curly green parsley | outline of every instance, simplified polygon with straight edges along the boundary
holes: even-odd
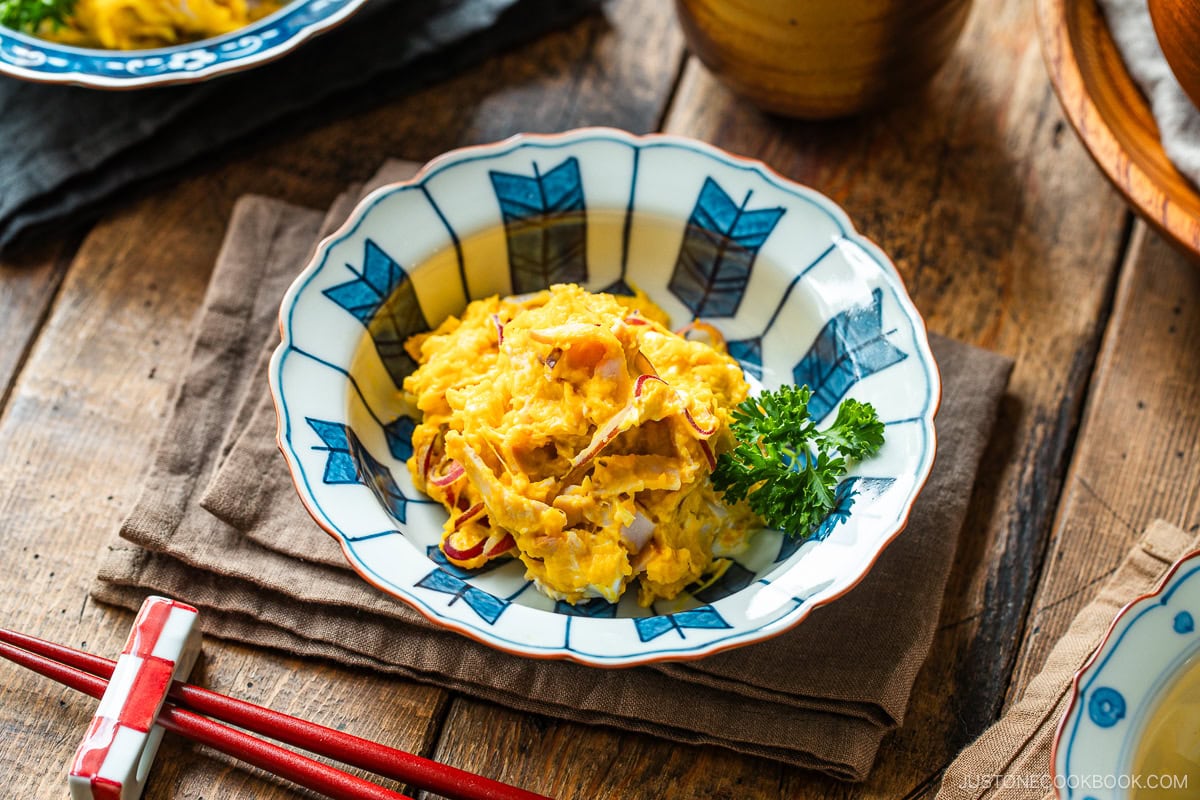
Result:
[[[56,29],[63,26],[73,9],[75,0],[0,0],[0,24],[14,30],[36,33],[42,24],[48,22]]]
[[[884,426],[871,405],[848,398],[842,403],[833,424],[821,431],[809,416],[808,405],[812,394],[807,386],[783,386],[777,391],[767,391],[738,405],[732,412],[731,430],[738,443],[733,450],[720,455],[711,480],[728,502],[744,501],[768,525],[794,537],[807,538],[834,508],[837,482],[845,475],[850,463],[876,454],[884,442]]]

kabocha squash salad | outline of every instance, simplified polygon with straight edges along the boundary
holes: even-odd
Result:
[[[728,408],[747,397],[748,387],[736,361],[705,343],[672,334],[661,311],[642,300],[591,294],[576,286],[562,285],[526,298],[479,300],[429,334],[413,337],[407,347],[422,366],[403,383],[425,417],[413,435],[414,455],[408,465],[418,486],[450,509],[441,549],[456,565],[471,568],[508,553],[519,556],[539,588],[552,597],[573,602],[596,595],[614,602],[634,579],[640,581],[639,602],[668,598],[726,563],[714,557],[739,551],[753,522],[747,511],[720,503],[709,479],[717,453],[729,448]]]
[[[717,579],[762,523],[792,526],[803,536],[833,508],[833,490],[847,463],[838,450],[858,459],[879,448],[883,428],[863,404],[833,434],[800,427],[810,441],[787,441],[788,434],[763,425],[768,405],[790,426],[806,413],[808,390],[791,388],[748,400],[749,386],[716,331],[698,323],[705,336],[695,340],[671,331],[665,314],[645,298],[592,294],[575,285],[558,285],[530,296],[478,300],[431,332],[409,338],[405,347],[420,367],[403,382],[408,399],[424,416],[413,435],[414,454],[407,465],[417,486],[449,510],[440,549],[457,566],[476,569],[494,558],[519,557],[535,585],[550,597],[572,603],[596,596],[614,602],[635,582],[641,605],[677,596],[685,587]],[[797,503],[808,509],[808,517],[794,517]]]

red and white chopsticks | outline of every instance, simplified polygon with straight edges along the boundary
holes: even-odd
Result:
[[[361,738],[175,680],[170,688],[167,701],[154,721],[162,727],[337,800],[407,800],[404,795],[220,723],[217,719],[370,772],[457,800],[545,800],[549,798]],[[0,628],[0,656],[98,699],[103,696],[118,662],[16,632]],[[127,796],[116,792],[113,797]]]

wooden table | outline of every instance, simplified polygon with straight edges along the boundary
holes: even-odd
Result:
[[[118,651],[132,617],[87,599],[101,548],[134,502],[188,345],[189,321],[199,304],[235,198],[251,191],[323,208],[347,182],[366,178],[386,156],[424,160],[454,146],[493,140],[521,130],[554,131],[590,124],[686,134],[759,159],[829,195],[894,259],[930,329],[1011,355],[1017,362],[1000,421],[976,487],[931,657],[920,675],[903,729],[888,738],[869,782],[851,787],[768,761],[514,712],[432,688],[210,639],[201,681],[210,687],[561,798],[931,797],[949,760],[1019,696],[1077,609],[1086,603],[1148,521],[1157,516],[1195,531],[1200,522],[1200,271],[1133,217],[1091,162],[1064,120],[1041,61],[1031,3],[1017,0],[978,3],[956,55],[925,94],[894,110],[855,121],[811,125],[766,117],[729,94],[687,53],[668,2],[612,0],[603,13],[415,95],[290,136],[276,132],[192,167],[175,183],[128,196],[90,229],[0,262],[0,549],[6,560],[0,603],[1,624],[105,654]],[[5,663],[0,664],[0,773],[8,797],[63,798],[65,768],[94,706],[68,690]],[[148,798],[293,797],[309,795],[210,751],[168,736],[146,794]]]

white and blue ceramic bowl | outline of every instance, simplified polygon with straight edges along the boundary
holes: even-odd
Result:
[[[271,362],[270,379],[279,417],[279,441],[303,501],[318,523],[336,538],[353,568],[373,585],[409,603],[432,621],[509,652],[613,666],[698,657],[781,633],[853,587],[902,528],[933,463],[940,382],[921,320],[886,255],[856,232],[844,212],[823,196],[752,162],[682,137],[633,135],[612,129],[584,129],[557,135],[522,135],[499,143],[451,152],[432,161],[411,181],[382,188],[365,199],[339,231],[324,241],[282,301],[282,343]],[[437,549],[445,512],[414,489],[406,467],[414,421],[400,411],[398,386],[414,365],[402,348],[405,339],[461,311],[470,299],[528,292],[564,281],[619,294],[639,286],[680,325],[698,317],[720,329],[753,385],[810,384],[814,416],[826,417],[845,395],[873,403],[887,425],[885,446],[877,456],[859,465],[838,489],[838,508],[809,542],[800,543],[763,531],[717,584],[648,609],[638,607],[630,591],[618,606],[597,599],[574,606],[548,599],[531,586],[517,560],[472,573],[449,564]]]
[[[1142,775],[1137,759],[1139,747],[1164,696],[1182,675],[1200,668],[1200,552],[1179,559],[1156,591],[1127,605],[1116,617],[1098,650],[1074,678],[1072,700],[1058,730],[1051,758],[1054,784],[1060,800],[1125,800],[1138,785],[1146,789],[1178,787],[1177,780],[1193,777],[1170,774]],[[1192,796],[1199,790],[1193,783]]]
[[[156,49],[123,51],[83,48],[54,43],[0,26],[0,73],[35,82],[68,84],[105,89],[129,89],[197,82],[227,73],[239,71],[278,58],[312,37],[342,22],[361,6],[364,0],[293,0],[281,9],[236,31],[217,37]]]

